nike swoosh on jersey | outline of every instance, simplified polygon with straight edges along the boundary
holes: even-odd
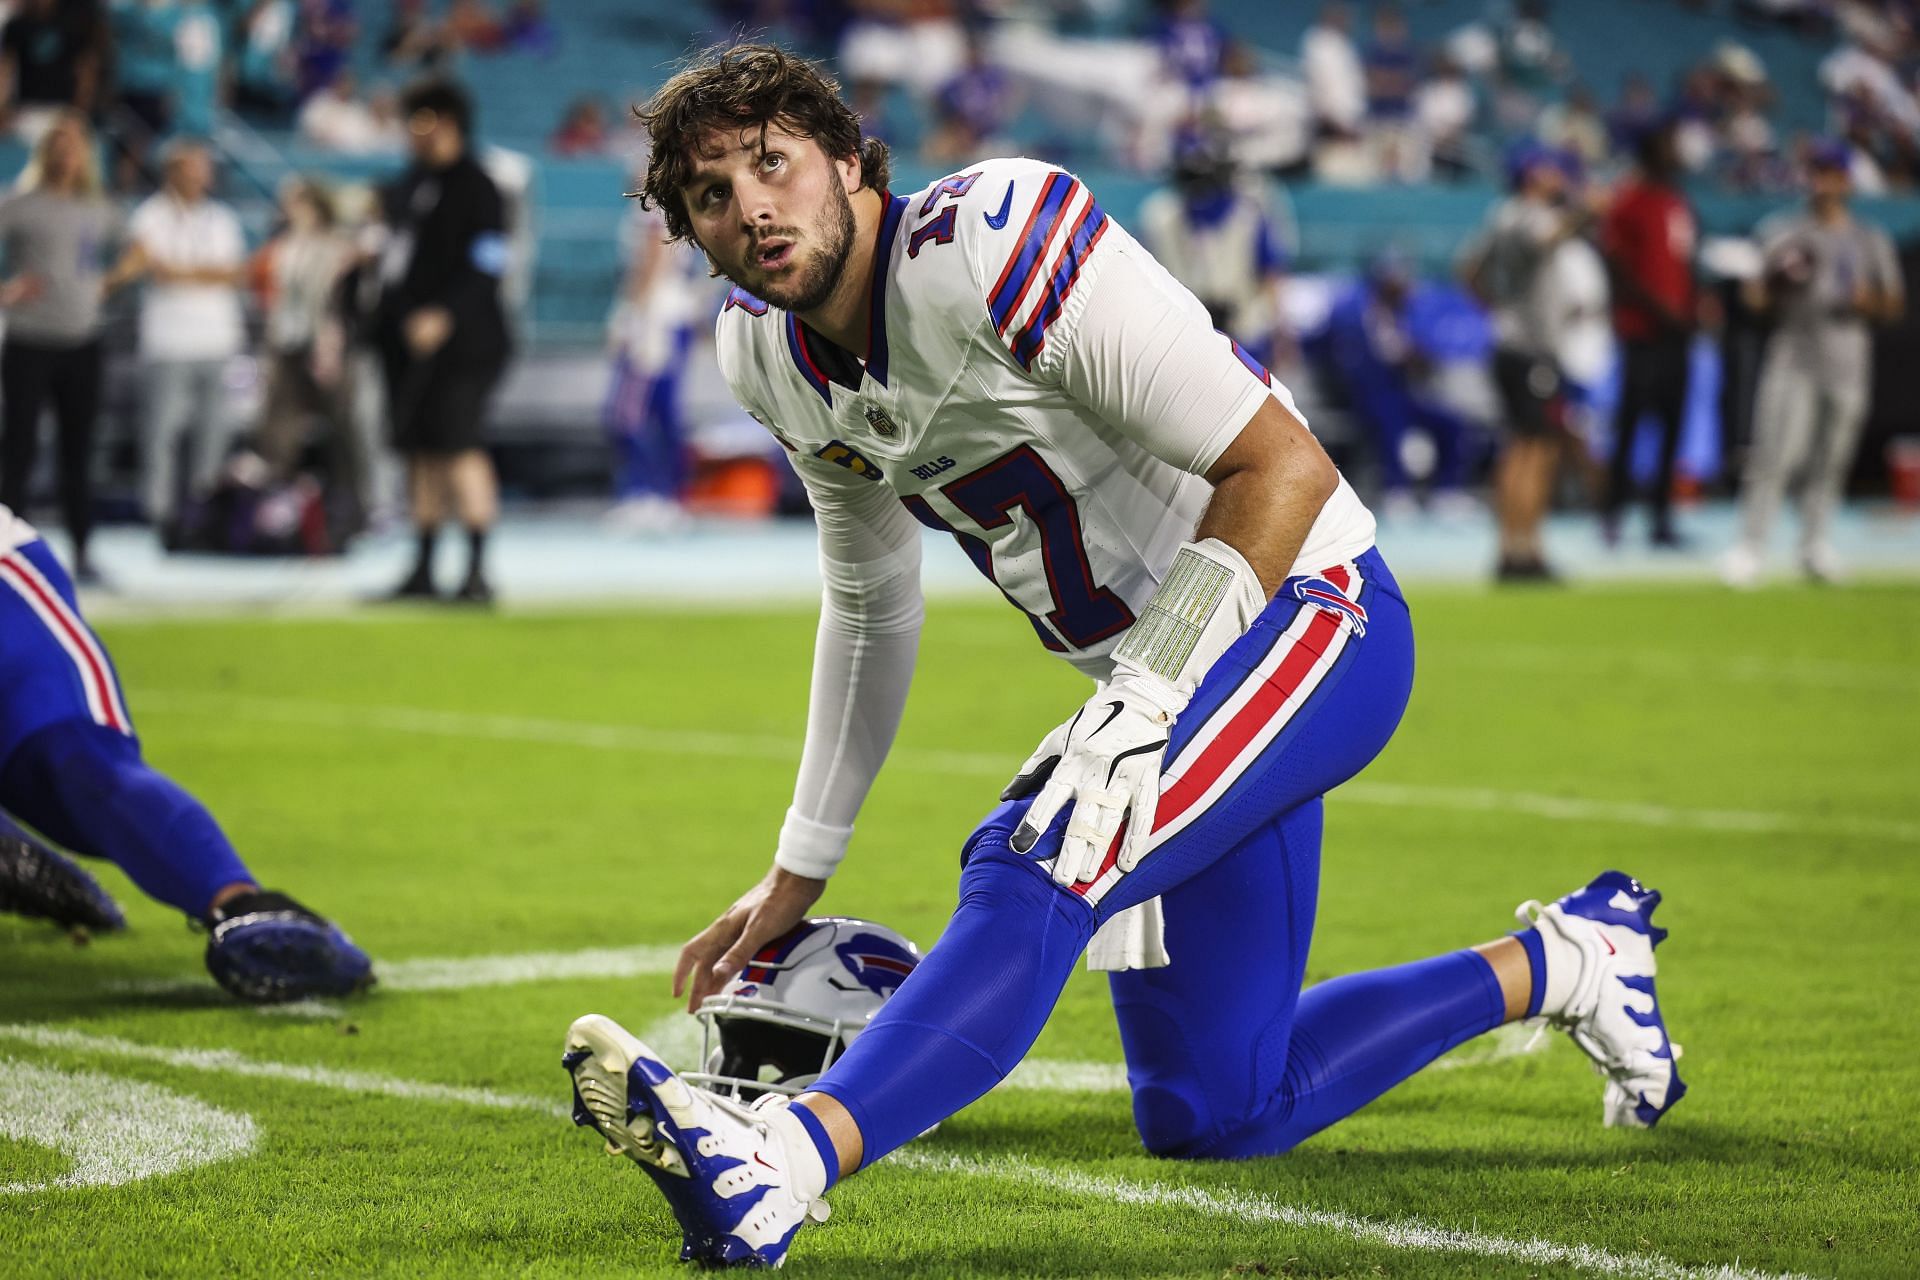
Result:
[[[1011,200],[1015,183],[1010,182],[1006,190],[1001,207],[997,213],[989,214],[983,212],[983,217],[985,221],[992,229],[997,230],[1003,229],[1007,222],[1010,214]]]

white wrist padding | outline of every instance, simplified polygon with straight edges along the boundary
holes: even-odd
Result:
[[[1190,696],[1208,670],[1248,629],[1268,603],[1266,592],[1252,568],[1238,551],[1219,539],[1210,538],[1181,545],[1165,578],[1115,652],[1115,676],[1156,676],[1183,699]]]
[[[789,807],[782,825],[774,859],[775,865],[795,875],[822,880],[829,878],[844,857],[853,832],[852,826],[840,827],[818,823],[804,817]]]

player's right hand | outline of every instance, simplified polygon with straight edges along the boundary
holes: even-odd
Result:
[[[690,1014],[707,997],[717,992],[746,965],[752,954],[798,925],[825,890],[826,881],[799,876],[775,866],[758,883],[739,898],[710,925],[683,945],[674,971],[673,995],[686,994]]]
[[[1036,750],[1021,766],[1017,774],[999,794],[1002,801],[1018,800],[1037,794],[1049,779],[1065,753],[1069,732],[1073,722],[1069,720],[1051,730]]]

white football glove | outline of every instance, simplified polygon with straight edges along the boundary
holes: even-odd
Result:
[[[1120,870],[1129,872],[1144,854],[1158,802],[1163,759],[1175,718],[1185,707],[1188,698],[1157,677],[1142,675],[1117,680],[1100,690],[1065,724],[1048,736],[1009,791],[1038,774],[1050,757],[1058,760],[1011,841],[1015,853],[1028,853],[1060,812],[1071,804],[1064,842],[1053,868],[1053,877],[1062,887],[1094,882],[1124,820],[1128,825],[1117,859]]]

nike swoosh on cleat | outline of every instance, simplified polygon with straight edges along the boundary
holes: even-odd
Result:
[[[982,213],[984,220],[992,229],[997,230],[1004,228],[1008,220],[1014,183],[1010,182],[1006,190],[1001,207],[997,213],[991,214]]]
[[[1617,954],[1617,950],[1608,938],[1603,934],[1599,935],[1601,940],[1606,946],[1611,956]]]
[[[752,1158],[759,1164],[777,1173],[779,1170],[768,1162],[756,1151]]]

